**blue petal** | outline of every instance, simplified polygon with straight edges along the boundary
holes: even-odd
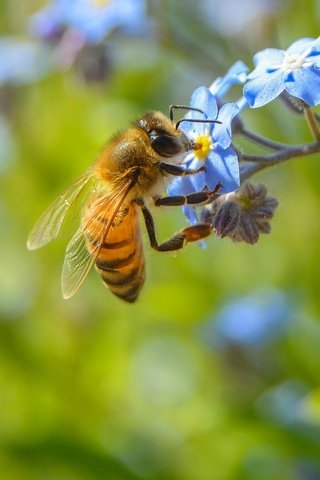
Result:
[[[187,218],[190,224],[193,225],[199,222],[199,220],[195,211],[195,210],[188,205],[184,205],[182,208],[184,214]]]
[[[171,179],[167,189],[169,196],[182,195],[188,195],[188,194],[196,192],[196,190],[192,182],[191,181],[191,176],[187,176],[183,177],[176,177]]]
[[[53,8],[53,5],[49,5],[43,9],[33,15],[30,20],[29,28],[32,34],[37,37],[41,39],[50,39],[54,38],[59,35],[61,27],[61,23],[60,12]]]
[[[288,54],[292,54],[297,55],[304,53],[308,48],[311,48],[315,46],[317,41],[313,38],[303,38],[294,42],[288,47],[287,52]]]
[[[290,76],[290,80],[285,80],[285,87],[288,92],[292,95],[303,100],[309,105],[314,106],[320,104],[320,70],[316,68],[307,68],[294,70]]]
[[[188,195],[189,193],[193,193],[198,191],[197,187],[194,182],[194,178],[204,174],[203,172],[201,173],[197,173],[194,175],[187,175],[184,177],[174,177],[170,182],[167,190],[170,196],[175,195]],[[197,158],[193,157],[193,158],[182,165],[185,168],[190,168],[195,170],[203,164]],[[204,188],[202,186],[201,190]]]
[[[232,192],[238,189],[240,185],[239,164],[237,156],[233,149],[231,147],[224,149],[219,147],[210,153],[210,157],[206,164],[207,168],[206,175],[206,182],[209,189],[213,190],[216,186],[218,182],[222,182],[222,187],[221,192],[225,193]]]
[[[207,87],[201,86],[196,89],[193,93],[191,97],[190,106],[195,107],[193,108],[198,108],[203,111],[208,118],[216,119],[218,111],[217,103],[216,98],[212,94]],[[198,116],[192,118],[204,118],[196,114]]]
[[[206,172],[201,172],[201,173],[190,176],[190,181],[193,187],[193,192],[199,192],[203,190],[205,188],[206,184]]]
[[[282,70],[278,70],[271,73],[262,74],[262,75],[249,81],[245,84],[243,92],[245,97],[249,104],[253,108],[257,108],[262,106],[268,103],[277,97],[284,89],[284,80],[285,74]]]
[[[215,80],[209,88],[210,92],[218,98],[223,98],[227,94],[230,89],[232,85],[237,84],[244,83],[246,79],[247,72],[249,71],[248,67],[241,61],[238,61],[229,69],[224,77],[220,77]]]
[[[170,196],[175,195],[187,195],[195,192],[202,191],[206,184],[205,172],[201,172],[193,175],[189,175],[182,177],[177,177],[173,178],[170,182],[167,190]],[[198,169],[203,163],[203,162],[194,157],[192,160],[183,165],[186,168],[194,169]]]
[[[208,124],[202,123],[193,122],[191,121],[195,118],[199,118],[195,115],[192,115],[188,113],[185,118],[190,119],[190,121],[183,122],[179,128],[180,129],[192,140],[194,140],[200,135],[205,134]],[[199,116],[200,114],[202,119],[204,116],[199,113]],[[197,111],[192,113],[197,114]]]
[[[254,63],[257,67],[248,75],[247,79],[251,79],[255,78],[260,75],[267,72],[271,68],[281,64],[284,56],[285,51],[281,50],[272,48],[267,48],[255,54],[254,59]]]
[[[309,55],[305,57],[305,61],[310,62],[315,66],[320,67],[320,53],[314,52],[314,51],[309,54]]]
[[[192,119],[204,119],[208,118],[212,119],[216,119],[218,111],[217,103],[216,98],[212,95],[207,87],[201,86],[196,89],[193,93],[191,97],[190,104],[191,107],[200,109],[205,113],[203,114],[199,112],[190,110],[184,118],[190,119],[190,122],[184,122],[181,124],[181,128],[190,138],[194,140],[197,136],[205,134],[208,129],[208,124],[204,123],[192,123]]]
[[[223,124],[214,124],[212,135],[216,143],[225,149],[230,145],[232,132],[231,131],[231,124],[233,119],[239,112],[239,107],[234,103],[229,103],[223,105],[219,111],[218,118]]]

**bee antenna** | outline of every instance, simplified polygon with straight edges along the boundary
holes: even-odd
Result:
[[[182,122],[199,123],[213,123],[222,124],[222,122],[218,120],[210,119],[194,119],[182,118],[177,122],[175,126],[176,130],[177,130]]]
[[[173,104],[169,106],[169,116],[171,121],[173,121],[173,110],[176,109],[181,109],[195,111],[205,115],[204,111],[203,111],[200,109],[192,107],[185,105],[181,105]]]

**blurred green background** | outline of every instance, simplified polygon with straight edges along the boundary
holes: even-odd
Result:
[[[152,252],[143,229],[148,273],[147,283],[136,305],[126,305],[107,292],[94,270],[76,297],[64,302],[60,290],[60,273],[69,232],[66,228],[59,240],[36,252],[27,252],[26,239],[34,222],[51,201],[92,163],[105,140],[147,109],[167,110],[169,103],[187,103],[195,87],[209,84],[240,58],[252,68],[252,54],[265,47],[285,48],[297,38],[319,35],[320,5],[318,0],[192,1],[155,0],[148,3],[149,29],[141,35],[130,36],[115,30],[106,38],[106,55],[91,64],[94,47],[85,45],[68,68],[52,67],[41,78],[18,85],[3,81],[0,90],[1,257],[0,288],[0,476],[7,480],[120,480],[141,479],[181,480],[274,479],[315,480],[320,478],[320,212],[319,157],[296,159],[257,176],[254,181],[264,183],[280,203],[272,223],[272,233],[253,246],[210,238],[205,250],[193,244],[177,255]],[[260,110],[246,111],[243,119],[256,131],[283,142],[306,142],[312,139],[303,119],[274,103]],[[32,15],[46,4],[40,1],[1,0],[0,7],[0,34],[26,40],[33,38],[28,25]],[[154,212],[159,238],[164,239],[183,226],[186,221],[178,208]],[[57,54],[61,37],[46,43],[47,59]],[[240,87],[232,92],[234,100],[241,95]]]

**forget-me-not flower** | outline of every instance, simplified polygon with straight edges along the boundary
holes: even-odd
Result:
[[[249,69],[243,61],[238,61],[232,65],[224,76],[216,78],[209,88],[210,92],[218,99],[222,99],[229,91],[232,86],[236,84],[241,84],[245,82]]]
[[[33,16],[31,23],[31,28],[36,35],[41,38],[50,38],[62,29],[72,28],[83,36],[86,43],[92,44],[101,42],[114,28],[121,28],[127,33],[134,34],[138,32],[145,31],[147,25],[146,6],[144,0],[52,0],[49,4]]]
[[[169,186],[168,190],[170,195],[184,195],[202,191],[205,187],[212,191],[220,181],[222,185],[220,192],[225,193],[236,190],[239,186],[239,166],[237,156],[231,146],[231,124],[232,120],[239,111],[238,106],[231,103],[223,105],[219,111],[215,96],[204,86],[196,89],[191,98],[190,106],[202,110],[204,115],[198,112],[190,111],[187,117],[191,122],[183,122],[180,128],[184,130],[188,137],[198,144],[199,148],[191,153],[186,159],[184,166],[190,169],[197,169],[205,164],[207,170],[198,174],[175,178]],[[194,119],[216,119],[222,122],[221,124],[211,123],[196,123],[191,121]]]
[[[312,107],[320,103],[320,36],[316,39],[310,38],[305,38],[295,41],[286,51],[272,48],[265,49],[257,53],[254,57],[255,68],[248,76],[248,81],[244,87],[244,94],[247,101],[252,108],[260,107],[268,103],[277,97],[285,90],[290,94],[302,100]]]

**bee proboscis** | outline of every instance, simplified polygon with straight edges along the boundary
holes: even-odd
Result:
[[[205,167],[195,170],[183,168],[180,164],[190,150],[198,148],[179,127],[181,120],[175,124],[172,118],[172,109],[185,106],[170,106],[170,118],[157,111],[148,112],[132,124],[131,128],[117,134],[105,145],[94,164],[49,206],[34,226],[29,236],[27,245],[30,250],[40,248],[57,237],[65,218],[71,207],[84,192],[86,196],[81,216],[80,226],[67,245],[62,274],[62,292],[64,298],[69,298],[77,292],[92,267],[95,266],[103,281],[113,294],[130,303],[136,300],[145,280],[145,263],[138,214],[141,208],[144,218],[151,245],[157,251],[171,251],[180,249],[188,242],[194,242],[211,234],[212,226],[208,223],[201,223],[184,228],[170,239],[160,244],[156,240],[153,218],[146,204],[151,199],[157,205],[171,206],[206,203],[215,197],[220,186],[213,191],[207,191],[181,196],[160,198],[167,177],[200,173]],[[206,119],[190,121],[214,122]]]

